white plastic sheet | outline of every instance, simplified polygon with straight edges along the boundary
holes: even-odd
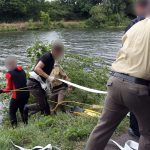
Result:
[[[17,150],[60,150],[60,149],[56,147],[52,147],[51,143],[50,145],[49,143],[46,147],[38,146],[37,146],[31,149],[24,148],[20,146],[16,145],[12,142],[13,146],[17,148],[19,149]]]
[[[125,143],[124,147],[123,147],[113,140],[111,138],[110,142],[111,141],[117,146],[119,146],[117,147],[121,150],[138,150],[139,144],[137,142],[130,140],[129,140]]]

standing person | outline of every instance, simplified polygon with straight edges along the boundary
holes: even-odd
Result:
[[[130,22],[128,26],[125,31],[126,32],[134,25],[140,21],[145,19],[145,15],[146,3],[147,5],[146,1],[141,0],[137,0],[139,1],[136,1],[134,8],[135,9],[135,13],[137,16],[137,18],[136,18]],[[138,122],[135,115],[131,112],[130,113],[130,127],[128,131],[130,135],[140,137],[139,126],[138,127]]]
[[[54,41],[52,45],[52,50],[46,53],[42,56],[40,57],[33,70],[41,80],[44,84],[46,81],[46,80],[50,82],[52,81],[52,78],[49,76],[52,71],[52,70],[54,66],[55,60],[56,60],[63,56],[64,52],[64,47],[63,43],[57,40],[58,41]],[[28,111],[39,112],[40,110],[42,114],[46,115],[50,115],[50,108],[47,99],[46,91],[42,88],[41,83],[31,75],[29,79],[28,86],[30,87],[31,85],[31,93],[34,97],[36,102],[35,104],[27,105],[26,106],[24,112],[24,113],[27,119],[28,117]]]
[[[12,97],[10,101],[9,109],[9,113],[11,124],[14,127],[18,126],[17,125],[17,119],[16,114],[18,110],[18,108],[21,114],[22,120],[25,123],[23,124],[27,124],[27,120],[25,118],[23,114],[24,106],[27,104],[29,96],[29,92],[27,91],[27,87],[26,83],[27,83],[26,77],[26,73],[25,72],[22,68],[21,66],[17,66],[17,62],[15,57],[11,56],[7,58],[5,62],[6,67],[8,70],[8,71],[5,75],[5,77],[7,81],[7,87],[2,90],[0,90],[0,93],[3,93],[12,92]],[[19,89],[21,90],[18,90]]]
[[[53,80],[51,83],[52,92],[51,90],[52,95],[50,99],[53,101],[52,109],[55,109],[56,107],[58,108],[54,111],[56,112],[59,108],[62,112],[66,112],[64,105],[60,105],[57,107],[57,105],[63,102],[65,98],[67,93],[69,92],[67,91],[72,91],[72,87],[71,87],[66,84],[62,82],[57,80]],[[60,65],[56,63],[54,68],[50,76],[51,76],[55,78],[64,79],[62,80],[70,81],[69,77],[67,75],[63,69]],[[54,103],[55,102],[57,103]]]
[[[89,139],[87,143],[86,150],[104,150],[110,138],[117,127],[120,123],[125,117],[129,111],[134,113],[138,121],[140,130],[139,150],[150,150],[150,93],[149,89],[150,79],[150,0],[144,0],[147,4],[145,9],[146,19],[139,22],[126,32],[122,39],[123,41],[123,46],[118,53],[116,61],[112,64],[112,68],[113,72],[112,75],[108,81],[107,85],[108,89],[108,93],[106,98],[105,103],[104,109],[100,120],[95,128],[91,134]]]

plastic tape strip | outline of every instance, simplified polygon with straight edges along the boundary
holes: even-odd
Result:
[[[93,89],[88,88],[83,86],[78,85],[74,83],[72,83],[68,81],[60,79],[56,79],[58,80],[69,85],[82,90],[93,93],[100,94],[107,94],[107,91],[101,91]]]

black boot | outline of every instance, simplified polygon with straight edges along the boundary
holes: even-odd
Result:
[[[24,124],[26,124],[27,126],[28,122],[28,115],[29,109],[27,105],[25,105],[23,115],[23,120]]]
[[[13,129],[17,128],[17,121],[16,120],[12,120],[11,123]]]

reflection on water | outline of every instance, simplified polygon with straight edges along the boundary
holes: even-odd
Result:
[[[60,38],[64,43],[68,50],[74,53],[93,56],[100,56],[106,59],[104,60],[109,64],[114,60],[116,53],[119,49],[121,46],[121,37],[124,33],[120,31],[105,31],[93,30],[67,30],[63,29],[65,30],[47,31],[36,31],[18,32],[0,33],[0,70],[3,71],[5,70],[4,63],[4,59],[9,55],[14,55],[17,57],[19,64],[24,65],[22,64],[26,65],[30,62],[29,61],[26,56],[26,49],[34,43],[37,38],[45,42],[50,42],[56,39]]]

